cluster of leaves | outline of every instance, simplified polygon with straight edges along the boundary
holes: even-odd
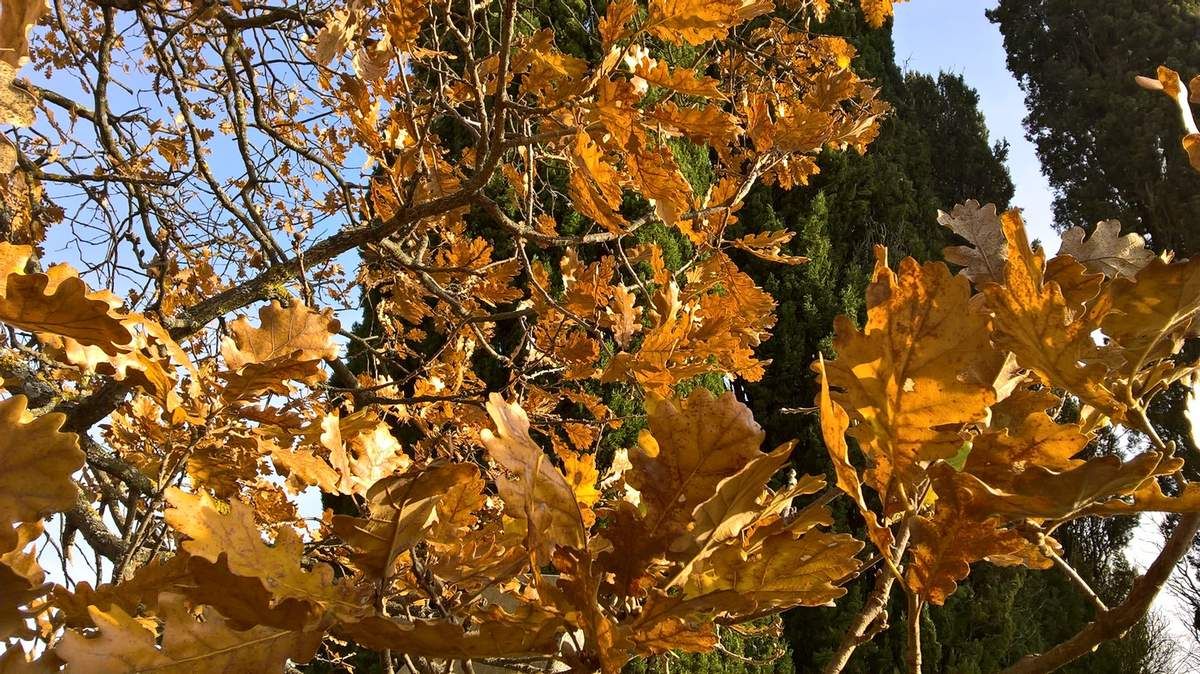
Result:
[[[768,335],[774,302],[732,264],[729,248],[794,265],[780,250],[788,235],[723,236],[753,183],[803,184],[823,149],[865,148],[886,105],[849,68],[853,48],[768,17],[772,2],[610,4],[597,24],[600,56],[591,60],[557,49],[552,30],[531,30],[513,1],[482,7],[347,4],[315,14],[231,4],[177,22],[174,10],[85,3],[53,6],[50,32],[32,50],[41,72],[74,72],[98,93],[92,110],[49,87],[21,82],[12,91],[45,110],[47,124],[11,146],[21,185],[112,185],[138,216],[115,218],[109,195],[88,188],[74,217],[41,197],[24,204],[30,223],[0,245],[0,319],[13,329],[6,365],[5,471],[5,636],[42,641],[38,660],[10,648],[3,663],[14,670],[279,669],[315,657],[327,637],[427,661],[551,655],[580,667],[615,672],[634,655],[713,648],[716,621],[735,624],[797,605],[828,604],[857,570],[860,541],[825,531],[831,519],[824,500],[798,510],[791,502],[824,486],[813,476],[770,488],[791,447],[760,452],[762,433],[732,396],[673,398],[674,385],[702,373],[761,375],[752,348]],[[122,242],[106,255],[107,285],[118,290],[131,252],[141,275],[125,297],[90,287],[70,265],[40,266],[45,227],[59,217],[78,228],[89,203]],[[396,368],[421,360],[402,375],[350,372],[340,358],[342,328],[329,307],[355,285],[370,287],[382,332],[360,346]],[[621,423],[580,380],[633,383],[649,395],[646,432],[601,473],[593,447],[603,430]],[[175,102],[171,123],[110,112],[107,91],[113,54],[136,44],[134,60]],[[60,513],[64,548],[81,536],[98,559],[96,583],[47,584],[31,544],[51,513]],[[654,243],[624,251],[621,239],[654,222],[673,227],[692,250],[692,261],[676,273]],[[548,425],[534,430],[523,407],[493,394],[485,408],[476,350],[510,369],[506,389]],[[688,145],[712,151],[714,186],[700,195],[684,177],[674,154]],[[44,5],[4,3],[14,66]],[[295,503],[304,490],[347,498],[352,510],[305,525]],[[310,96],[275,97],[274,58],[302,61]],[[245,174],[227,178],[207,159],[216,131],[236,139]],[[675,48],[703,49],[707,74],[663,60]],[[586,221],[584,234],[560,231],[559,191]],[[502,255],[471,219],[479,214],[514,240]],[[347,279],[331,260],[356,248],[367,263]],[[521,326],[517,347],[501,354],[497,325]],[[70,129],[83,119],[102,153],[89,170],[86,134]],[[358,185],[342,167],[352,153],[367,160]],[[316,213],[347,222],[322,239]],[[882,22],[891,3],[865,3],[873,21]],[[578,252],[590,244],[611,250],[585,263]],[[578,405],[592,417],[562,419],[563,404]],[[229,118],[209,125],[216,101],[226,104]],[[445,345],[430,356],[417,349],[433,336]],[[70,111],[69,127],[59,126],[48,106]],[[830,9],[822,2],[798,7],[816,18]],[[293,157],[282,162],[255,159],[272,150]],[[234,225],[195,210],[216,206]],[[8,121],[30,127],[34,115],[13,113]],[[257,320],[230,314],[257,304]],[[312,192],[323,181],[336,187],[318,199]],[[301,176],[290,161],[315,168]],[[145,237],[127,227],[140,218]]]
[[[595,54],[569,53],[517,3],[351,2],[313,12],[232,2],[182,10],[116,2],[56,5],[45,38],[31,51],[39,69],[78,72],[95,94],[91,110],[46,86],[5,84],[90,123],[102,159],[85,171],[87,142],[50,118],[17,141],[14,185],[81,184],[74,216],[27,199],[24,233],[0,244],[0,321],[11,328],[0,366],[10,398],[0,404],[1,638],[38,641],[36,660],[14,645],[0,661],[6,671],[274,671],[318,657],[337,663],[339,645],[350,641],[421,672],[461,659],[527,666],[528,658],[554,658],[582,671],[616,672],[637,655],[713,649],[718,626],[745,623],[792,607],[830,604],[865,567],[860,540],[830,531],[833,490],[819,476],[783,477],[792,445],[761,451],[763,433],[733,394],[675,393],[701,373],[756,379],[764,368],[752,350],[769,335],[775,302],[731,261],[732,248],[777,263],[803,262],[783,252],[786,231],[725,237],[753,184],[804,185],[821,150],[865,149],[886,106],[850,68],[850,44],[805,29],[830,3],[798,2],[786,21],[768,0],[611,2],[595,20]],[[866,516],[876,562],[920,604],[941,601],[976,559],[1043,566],[1054,559],[1053,527],[1082,514],[1197,509],[1194,488],[1167,497],[1156,482],[1180,468],[1167,443],[1127,462],[1072,458],[1092,432],[1110,422],[1145,429],[1145,401],[1192,370],[1174,358],[1200,306],[1193,269],[1101,230],[1048,263],[1026,243],[1018,218],[968,203],[945,218],[972,245],[957,253],[967,277],[907,260],[894,274],[880,253],[865,332],[842,323],[820,404],[838,481]],[[90,204],[114,228],[97,291],[67,264],[40,267],[48,214],[77,225]],[[120,50],[173,100],[168,122],[110,111],[111,57]],[[34,541],[55,512],[66,559],[78,536],[97,558],[95,583],[47,584]],[[624,424],[589,386],[619,382],[645,394],[646,428],[605,466],[595,451],[605,432]],[[368,287],[379,335],[344,333],[332,310],[351,285]],[[9,0],[0,7],[5,45],[18,61],[41,8]],[[229,111],[217,128],[233,140],[245,173],[222,178],[208,159],[214,105]],[[670,266],[658,241],[624,249],[639,229],[661,225],[690,257]],[[711,189],[696,190],[676,156],[688,150],[711,156]],[[1054,424],[1052,387],[1089,405],[1080,425]],[[347,507],[307,522],[296,509],[301,493],[339,497]],[[355,375],[340,357],[344,338],[387,366]],[[347,280],[332,260],[352,250],[365,262]],[[848,429],[871,466],[862,475],[849,463]],[[870,21],[883,22],[892,2],[863,0]],[[118,192],[132,214],[121,218],[98,183]],[[481,360],[503,368],[503,382],[485,381]],[[314,214],[346,220],[328,234]],[[366,163],[357,178],[344,166],[351,156]],[[1099,329],[1113,340],[1101,349],[1090,338]],[[136,269],[136,288],[117,282]]]
[[[945,258],[964,269],[955,277],[943,263],[919,264],[909,257],[893,272],[882,249],[868,293],[868,320],[861,331],[843,318],[836,325],[837,360],[816,365],[823,378],[820,402],[822,428],[841,490],[853,498],[866,521],[868,534],[889,569],[909,593],[914,630],[921,603],[942,604],[976,560],[1046,569],[1062,561],[1053,530],[1079,517],[1152,511],[1197,512],[1200,490],[1183,480],[1174,445],[1162,442],[1145,415],[1151,399],[1169,385],[1192,377],[1196,366],[1178,356],[1185,339],[1193,335],[1200,304],[1200,268],[1195,260],[1174,262],[1169,254],[1154,256],[1135,233],[1119,237],[1119,223],[1101,222],[1088,238],[1080,228],[1065,233],[1059,255],[1047,262],[1043,251],[1031,247],[1018,211],[997,215],[995,207],[967,201],[939,220],[968,243],[947,249]],[[1126,459],[1112,454],[1084,460],[1079,456],[1097,431],[1112,423],[1142,430],[1151,441],[1149,450]],[[1080,421],[1066,424],[1054,419],[1067,394],[1081,403]],[[863,471],[853,465],[845,438],[848,431],[869,466]],[[1159,479],[1170,475],[1185,485],[1175,496],[1166,496]],[[886,597],[891,581],[882,574],[879,587]],[[877,497],[875,506],[865,498],[864,485]],[[898,561],[908,552],[903,579]]]

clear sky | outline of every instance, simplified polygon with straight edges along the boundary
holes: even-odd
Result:
[[[1023,93],[1006,67],[1002,37],[997,27],[988,21],[984,12],[996,4],[995,0],[914,0],[896,6],[894,34],[897,61],[903,69],[935,74],[942,71],[963,75],[969,85],[979,92],[980,104],[993,140],[1007,139],[1011,146],[1008,165],[1017,190],[1011,206],[1022,208],[1032,238],[1040,239],[1052,255],[1057,249],[1058,235],[1052,231],[1051,190],[1041,171],[1033,145],[1025,139],[1022,125],[1026,112]]]
[[[1006,138],[1011,146],[1008,164],[1016,189],[1012,206],[1022,208],[1031,236],[1041,239],[1048,253],[1056,253],[1059,237],[1052,229],[1052,191],[1043,175],[1033,145],[1024,138],[1023,120],[1026,112],[1023,93],[1006,67],[1002,37],[997,27],[986,19],[985,10],[997,4],[995,0],[913,0],[896,6],[894,34],[897,61],[903,69],[935,74],[944,71],[963,75],[968,84],[978,91],[982,110],[993,141]],[[1145,516],[1136,531],[1126,554],[1135,567],[1144,569],[1157,555],[1163,540],[1158,528],[1161,517]],[[1182,603],[1165,590],[1157,599],[1154,608],[1169,617],[1177,643],[1186,648],[1190,641],[1180,621],[1189,617]]]

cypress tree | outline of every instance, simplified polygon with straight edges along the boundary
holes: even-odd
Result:
[[[1148,234],[1154,248],[1190,254],[1200,249],[1200,234],[1192,224],[1200,198],[1200,176],[1191,170],[1180,144],[1181,132],[1176,110],[1163,99],[1139,90],[1132,79],[1138,74],[1151,75],[1161,63],[1190,76],[1200,71],[1200,3],[1196,0],[1106,0],[1100,3],[1071,0],[1003,0],[987,14],[1003,33],[1008,67],[1024,90],[1029,114],[1025,121],[1027,136],[1035,145],[1044,171],[1055,193],[1054,212],[1057,227],[1090,226],[1103,219],[1119,218],[1124,227]]]

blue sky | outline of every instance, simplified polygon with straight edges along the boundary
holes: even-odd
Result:
[[[1008,165],[1017,190],[1011,206],[1022,208],[1032,237],[1041,239],[1050,254],[1057,250],[1058,235],[1052,230],[1052,192],[1042,173],[1034,148],[1025,138],[1022,122],[1026,114],[1023,93],[1006,67],[1002,37],[997,27],[988,21],[984,12],[996,4],[995,0],[914,0],[896,6],[894,34],[897,61],[903,69],[935,74],[944,71],[963,75],[969,85],[979,92],[980,104],[993,140],[1007,139],[1011,145]]]

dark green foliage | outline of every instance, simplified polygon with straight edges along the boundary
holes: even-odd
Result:
[[[1195,0],[1113,0],[1081,2],[1074,0],[1003,0],[988,15],[1003,33],[1009,68],[1024,88],[1029,115],[1026,120],[1027,135],[1036,146],[1044,171],[1057,194],[1054,206],[1057,227],[1090,226],[1102,219],[1119,218],[1123,225],[1151,235],[1152,244],[1160,250],[1195,251],[1200,240],[1193,218],[1200,201],[1200,177],[1190,169],[1180,143],[1182,132],[1177,112],[1166,98],[1140,90],[1132,79],[1139,74],[1152,76],[1161,63],[1180,71],[1185,80],[1200,72],[1200,3]]]

